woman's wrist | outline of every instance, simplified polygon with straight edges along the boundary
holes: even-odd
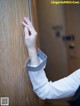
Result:
[[[36,47],[32,47],[34,48],[28,48],[28,52],[30,52],[37,51]]]
[[[39,59],[37,55],[37,49],[35,48],[30,48],[32,49],[28,49],[29,59],[30,57],[31,64],[36,66],[39,65]]]
[[[29,48],[28,50],[29,56],[32,56],[37,55],[37,49],[35,48]]]

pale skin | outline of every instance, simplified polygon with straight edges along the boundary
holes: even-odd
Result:
[[[36,65],[35,66],[39,64],[39,60],[37,56],[36,43],[37,32],[36,31],[33,26],[28,17],[24,17],[23,22],[22,20],[23,29],[24,27],[25,40],[25,44],[28,50],[30,60],[32,65]]]

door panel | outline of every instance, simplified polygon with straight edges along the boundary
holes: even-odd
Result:
[[[71,73],[79,68],[80,68],[80,5],[67,5],[69,6],[65,6],[65,15],[66,19],[65,17],[66,27],[66,34],[69,35],[74,35],[75,39],[76,40],[70,41],[67,42],[67,47],[68,61],[68,65],[69,69],[68,73],[70,74]],[[70,45],[73,44],[74,44],[74,48],[73,49],[69,48],[69,44]]]
[[[21,22],[24,16],[29,16],[28,1],[26,0],[0,0],[0,97],[9,97],[10,105],[11,106],[39,106],[39,101],[38,99],[33,92],[32,89],[28,75],[27,70],[26,72],[25,64],[28,57],[27,51],[25,46],[24,43],[24,37]]]

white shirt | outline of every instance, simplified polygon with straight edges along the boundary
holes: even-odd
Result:
[[[30,61],[27,62],[26,66],[28,70],[29,74],[33,87],[34,92],[42,99],[56,99],[69,97],[74,95],[74,94],[78,88],[80,84],[80,69],[77,70],[68,76],[59,80],[52,82],[53,81],[48,81],[48,77],[47,79],[44,69],[46,65],[47,56],[39,49],[38,50],[38,56],[40,60],[40,63],[37,67],[33,66],[30,65]]]

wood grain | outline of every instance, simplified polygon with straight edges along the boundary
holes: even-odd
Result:
[[[10,101],[10,106],[39,106],[39,101],[37,97],[35,95],[32,90],[31,84],[29,79],[28,74],[25,67],[25,64],[28,57],[27,50],[24,44],[24,36],[22,27],[21,22],[24,16],[29,16],[28,4],[27,0],[0,0],[0,97],[9,97]]]

